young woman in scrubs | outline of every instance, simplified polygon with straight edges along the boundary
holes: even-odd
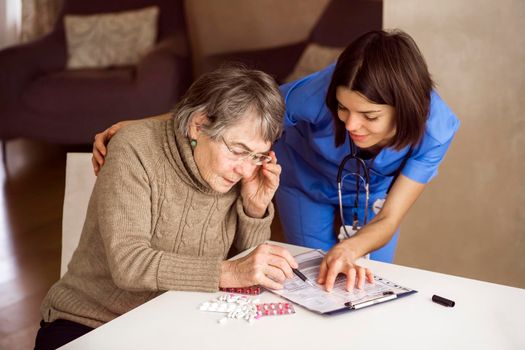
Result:
[[[286,238],[289,243],[328,250],[318,279],[330,289],[338,273],[347,274],[349,284],[357,277],[362,284],[364,271],[355,267],[354,260],[369,253],[372,259],[387,262],[393,261],[401,221],[429,181],[434,177],[459,125],[459,121],[433,89],[433,83],[424,60],[414,41],[404,32],[375,31],[365,34],[349,45],[340,56],[336,64],[309,76],[281,87],[285,103],[285,131],[274,147],[282,168],[280,187],[275,196]],[[356,188],[354,176],[348,176],[342,185],[343,211],[346,225],[352,223],[356,206],[360,229],[352,236],[339,242],[334,229],[334,218],[339,217],[339,205],[336,179],[339,165],[344,157],[351,152],[352,142],[358,156],[364,160],[369,170],[370,180],[370,194],[367,224],[363,226],[365,196],[363,186],[360,182],[359,204],[355,206]]]

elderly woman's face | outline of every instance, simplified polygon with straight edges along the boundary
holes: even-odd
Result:
[[[198,142],[194,150],[194,158],[197,166],[202,177],[210,186],[214,190],[221,193],[226,193],[237,183],[243,178],[249,178],[259,167],[248,158],[240,160],[231,151],[232,148],[242,150],[242,149],[254,153],[267,153],[270,149],[271,143],[263,140],[255,126],[255,118],[249,111],[242,120],[242,122],[230,128],[222,135],[223,139],[213,140],[205,134],[199,130],[199,124],[205,123],[206,119],[204,115],[198,115],[194,120],[190,134]]]

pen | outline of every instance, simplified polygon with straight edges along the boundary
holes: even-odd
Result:
[[[312,286],[314,286],[312,282],[300,271],[298,269],[292,268],[293,273],[297,276],[304,282]]]

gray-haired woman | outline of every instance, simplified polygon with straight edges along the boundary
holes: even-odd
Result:
[[[98,177],[90,202],[80,242],[64,276],[50,289],[41,307],[43,319],[36,341],[36,348],[56,348],[78,337],[168,290],[217,291],[219,287],[238,287],[258,284],[271,288],[280,288],[284,279],[293,276],[291,268],[298,266],[290,253],[281,247],[262,243],[270,237],[270,226],[274,212],[271,200],[278,186],[281,169],[270,147],[282,132],[284,106],[278,87],[271,77],[262,72],[238,67],[221,69],[203,76],[193,84],[168,120],[148,119],[131,124],[121,130],[111,141],[105,164]],[[240,250],[259,245],[250,255],[236,261],[224,261],[233,243]]]

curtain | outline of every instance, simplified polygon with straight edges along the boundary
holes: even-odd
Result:
[[[13,45],[18,43],[20,38],[21,24],[21,5],[20,0],[0,0],[0,49],[9,46]]]
[[[54,25],[64,0],[22,0],[22,16],[21,41],[24,42],[30,41],[38,38],[50,32]]]

